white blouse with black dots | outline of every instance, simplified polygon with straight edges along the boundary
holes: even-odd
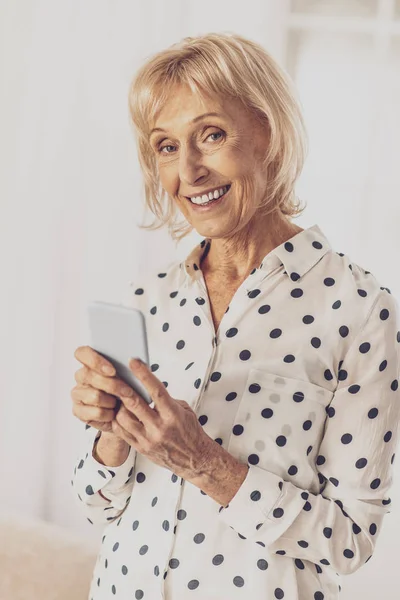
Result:
[[[142,310],[146,318],[151,369],[175,398],[187,400],[208,435],[250,468],[243,483],[229,505],[224,508],[197,487],[147,459],[133,448],[122,466],[106,468],[91,456],[99,431],[86,425],[87,444],[74,469],[72,483],[76,501],[90,522],[106,526],[91,583],[89,600],[131,599],[160,600],[276,600],[337,600],[342,575],[353,573],[372,557],[385,514],[391,511],[390,492],[400,417],[400,330],[398,304],[388,288],[381,286],[372,274],[351,261],[346,254],[335,252],[319,227],[315,224],[269,252],[237,290],[216,332],[212,320],[206,285],[199,265],[212,240],[206,238],[192,250],[185,262],[173,262],[162,272],[143,275],[143,280],[134,282],[125,304]]]

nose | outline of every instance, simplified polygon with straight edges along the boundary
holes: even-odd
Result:
[[[181,182],[184,182],[185,186],[182,187],[191,187],[202,177],[207,177],[208,171],[203,162],[204,158],[202,154],[198,149],[193,147],[182,149],[179,158],[179,177]]]

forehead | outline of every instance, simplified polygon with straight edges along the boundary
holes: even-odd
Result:
[[[205,92],[193,91],[187,86],[182,85],[171,88],[163,105],[154,120],[154,127],[159,127],[166,128],[167,125],[175,123],[183,124],[187,121],[191,121],[194,118],[205,113],[214,112],[219,114],[225,118],[233,118],[238,109],[237,102],[233,99],[217,95],[210,95]]]

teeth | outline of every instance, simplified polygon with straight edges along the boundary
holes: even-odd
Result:
[[[225,186],[225,187],[218,189],[213,192],[209,192],[209,195],[205,194],[201,196],[190,198],[190,200],[194,203],[199,205],[208,203],[210,201],[218,198],[224,194],[228,190],[228,186]]]

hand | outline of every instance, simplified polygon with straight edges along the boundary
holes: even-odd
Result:
[[[133,394],[133,390],[115,375],[115,370],[112,364],[89,346],[77,347],[74,357],[85,366],[74,373],[77,384],[71,391],[73,406],[72,411],[74,415],[82,421],[101,431],[112,434],[112,422],[121,405],[119,398],[122,394],[127,395],[129,389]],[[107,375],[101,370],[106,365],[113,369],[114,375]]]
[[[132,397],[121,396],[122,403],[121,407],[112,423],[112,431],[153,462],[169,469],[176,474],[186,479],[196,476],[207,460],[216,444],[204,431],[196,415],[186,401],[173,399],[167,391],[164,385],[151,371],[145,363],[137,364],[131,359],[128,366],[149,392],[155,407],[151,408],[143,398],[135,392]]]

